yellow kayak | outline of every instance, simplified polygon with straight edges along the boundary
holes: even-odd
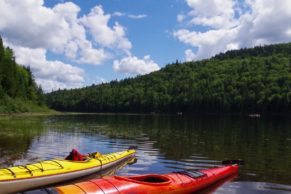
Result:
[[[124,151],[107,154],[101,154],[97,152],[93,154],[88,155],[82,161],[78,161],[62,159],[47,160],[32,164],[28,164],[26,165],[0,169],[0,194],[14,193],[17,192],[38,187],[74,179],[88,175],[105,170],[122,162],[128,161],[129,159],[134,157],[136,151],[133,149],[129,149]]]

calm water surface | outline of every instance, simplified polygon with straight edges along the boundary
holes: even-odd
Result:
[[[96,151],[105,152],[112,152],[126,149],[132,145],[138,146],[137,153],[138,162],[120,169],[114,172],[119,175],[132,175],[150,173],[167,173],[171,171],[207,168],[220,164],[221,160],[242,158],[246,161],[246,165],[240,168],[239,176],[217,188],[213,187],[200,193],[208,193],[225,194],[236,193],[240,194],[251,193],[277,193],[282,194],[291,193],[291,120],[287,118],[262,118],[256,119],[241,117],[223,117],[211,116],[207,117],[189,116],[130,115],[63,115],[59,116],[0,117],[0,167],[36,162],[40,160],[66,156],[74,147],[85,153]]]

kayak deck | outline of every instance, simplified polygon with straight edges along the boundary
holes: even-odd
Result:
[[[106,170],[123,162],[127,161],[135,156],[135,150],[129,150],[107,154],[90,155],[85,161],[75,161],[60,159],[42,161],[37,163],[0,169],[0,194],[13,193],[35,188],[42,187],[48,185],[62,182],[90,175],[98,172],[102,172]]]
[[[99,166],[101,167],[107,164],[120,159],[129,155],[129,154],[133,154],[133,150],[126,151],[100,155],[98,158],[89,158],[85,161],[73,161],[61,159],[50,160],[42,161],[37,163],[17,166],[8,168],[4,168],[0,169],[0,182],[18,179],[29,178],[59,174],[66,173],[88,169]]]
[[[91,180],[70,185],[56,187],[45,190],[41,190],[29,191],[24,194],[46,194],[50,193],[55,194],[84,194],[88,193],[101,194],[112,194],[131,193],[135,193],[144,194],[149,193],[153,194],[166,193],[172,194],[177,193],[192,193],[197,191],[203,189],[207,188],[212,185],[227,178],[232,177],[237,174],[238,170],[238,165],[229,165],[225,166],[195,171],[175,172],[167,174],[148,174],[136,176],[114,176]]]

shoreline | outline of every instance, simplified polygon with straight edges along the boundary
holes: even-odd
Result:
[[[0,117],[3,116],[39,116],[54,115],[58,115],[63,113],[57,111],[51,110],[53,111],[43,112],[18,112],[4,113],[0,113]]]
[[[248,113],[185,113],[181,114],[180,112],[176,113],[136,113],[114,112],[95,112],[97,113],[89,112],[64,112],[53,110],[49,110],[51,111],[43,112],[18,112],[4,113],[0,113],[0,117],[5,116],[50,116],[57,115],[55,116],[62,115],[113,115],[122,115],[127,116],[125,115],[131,116],[129,115],[136,116],[167,116],[188,117],[215,117],[213,116],[220,117],[240,117],[254,119],[261,119],[271,117],[277,117],[281,118],[290,117],[291,115],[291,114],[275,113],[267,113],[263,114],[255,113],[256,114]]]

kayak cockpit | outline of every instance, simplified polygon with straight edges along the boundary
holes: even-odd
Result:
[[[122,177],[116,176],[115,178],[137,183],[142,184],[169,184],[171,182],[170,178],[169,178],[166,176],[155,174],[148,174],[146,175],[136,176]]]

